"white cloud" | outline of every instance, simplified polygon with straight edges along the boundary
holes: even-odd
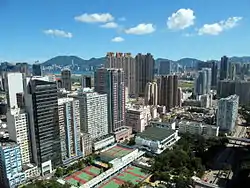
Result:
[[[181,30],[189,27],[193,25],[194,25],[194,21],[196,17],[195,18],[194,11],[190,9],[179,9],[178,11],[174,13],[169,17],[168,16],[167,25],[169,29],[177,30]]]
[[[111,40],[113,42],[123,42],[124,40],[124,38],[120,37],[116,37]]]
[[[72,38],[73,37],[72,33],[61,30],[55,29],[47,29],[49,30],[44,30],[44,33],[47,35],[51,35],[57,37]]]
[[[106,28],[117,28],[118,26],[118,24],[114,22],[109,22],[107,23],[102,25],[99,27]]]
[[[114,20],[114,17],[109,13],[100,13],[88,14],[87,13],[77,16],[74,18],[76,21],[88,23],[103,23],[110,22]]]
[[[223,20],[219,22],[211,24],[205,24],[198,30],[198,34],[201,35],[218,35],[224,31],[235,27],[242,18],[243,17],[230,17],[226,20]]]
[[[154,24],[149,23],[149,24],[142,23],[136,26],[125,30],[125,33],[128,34],[141,35],[153,33],[156,29],[155,28],[153,25]]]

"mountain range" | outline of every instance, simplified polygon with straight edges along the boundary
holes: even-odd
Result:
[[[92,58],[88,60],[83,59],[77,56],[57,56],[44,62],[43,65],[44,66],[58,65],[63,66],[71,65],[72,63],[76,64],[82,68],[85,68],[91,66],[98,66],[102,65],[105,61],[105,57],[96,58]],[[179,60],[175,61],[168,59],[163,58],[159,58],[157,59],[156,60],[156,66],[158,65],[160,61],[163,61],[168,60],[174,63],[177,63],[183,66],[192,67],[196,66],[197,62],[203,61],[198,59],[192,58],[183,58]],[[231,62],[248,63],[250,62],[250,56],[244,56],[242,57],[231,57],[230,60]]]

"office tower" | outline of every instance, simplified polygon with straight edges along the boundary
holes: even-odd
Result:
[[[206,94],[207,88],[207,72],[203,70],[199,71],[198,70],[198,74],[196,78],[195,85],[195,94],[197,95],[201,95]]]
[[[35,76],[42,76],[42,72],[41,65],[39,64],[33,64],[32,67],[32,75]]]
[[[229,75],[229,61],[228,57],[224,56],[221,58],[220,67],[220,80],[228,79]]]
[[[11,108],[16,108],[18,106],[17,103],[17,93],[22,93],[23,91],[23,75],[22,73],[18,73],[14,72],[16,73],[6,73],[5,76],[5,88],[7,99],[8,107]]]
[[[109,132],[113,132],[117,130],[125,125],[125,92],[124,75],[124,71],[121,69],[111,69],[101,68],[96,70],[95,75],[95,91],[101,94],[107,94],[108,98],[108,116]]]
[[[26,178],[25,177],[25,173],[22,172],[22,161],[20,147],[15,142],[11,141],[3,141],[5,142],[0,142],[0,183],[1,187],[6,188],[14,188],[25,182]]]
[[[72,98],[62,98],[58,99],[58,112],[59,120],[60,134],[61,146],[62,160],[64,164],[66,164],[72,162],[72,160],[82,157],[82,154],[80,146],[80,117],[79,100],[75,100]]]
[[[148,84],[147,82],[146,88],[144,100],[145,105],[157,105],[158,97],[157,99],[158,95],[158,87],[156,82],[149,82]]]
[[[162,76],[158,79],[160,79],[159,83],[158,92],[160,93],[159,97],[160,97],[159,101],[159,105],[163,105],[166,106],[167,110],[169,110],[174,107],[178,106],[178,76],[176,75],[170,75],[168,76]]]
[[[235,80],[236,76],[236,68],[235,64],[230,63],[229,72],[229,79],[231,80]]]
[[[22,158],[22,163],[25,164],[30,163],[30,149],[28,133],[28,124],[27,113],[26,113],[22,110],[18,108],[14,108],[16,109],[12,109],[7,112],[7,120],[9,136],[10,140],[12,140],[16,142],[20,147],[21,154]]]
[[[204,68],[201,70],[206,72],[206,93],[210,93],[211,91],[211,87],[212,73],[211,68]]]
[[[135,64],[135,60],[131,55],[131,53],[118,53],[114,54],[113,52],[108,52],[106,56],[105,67],[106,68],[112,68],[123,69],[124,73],[124,77],[125,87],[129,88],[128,89],[128,95],[132,97],[136,95],[136,83],[135,79],[136,77]]]
[[[49,82],[42,78],[31,78],[28,82],[25,91],[25,106],[28,113],[29,120],[30,126],[29,131],[30,129],[32,156],[32,160],[37,164],[40,169],[42,175],[47,173],[51,173],[53,169],[60,165],[62,161],[61,156],[60,135],[58,119],[58,101],[57,86],[55,82]]]
[[[163,60],[165,61],[160,61],[159,70],[159,74],[162,75],[168,75],[172,73],[171,65],[171,61],[169,61]]]
[[[99,138],[108,134],[109,130],[108,117],[107,94],[99,94],[95,92],[90,91],[86,91],[77,97],[82,99],[80,99],[81,109],[81,121],[82,131],[90,134],[91,139],[94,139]]]
[[[215,61],[213,61],[212,64],[212,71],[211,69],[212,73],[211,86],[211,87],[215,88],[217,85],[218,70],[218,63]]]
[[[237,118],[238,112],[238,107],[239,97],[236,95],[232,95],[226,98],[223,98],[218,101],[217,122],[217,126],[221,127],[220,128],[220,130],[227,132],[232,132],[235,126]]]
[[[145,54],[147,55],[143,55],[140,53],[136,55],[135,60],[135,68],[136,72],[135,73],[136,77],[135,82],[136,80],[136,94],[140,96],[144,96],[145,92],[146,85],[148,82],[152,82],[154,78],[154,71],[155,61],[153,57],[150,53]]]
[[[89,76],[82,76],[82,88],[91,88],[91,77]]]
[[[27,76],[28,74],[29,76],[29,72],[28,63],[16,63],[16,70],[21,73],[22,73]]]
[[[71,71],[68,69],[64,69],[64,71],[63,69],[61,73],[62,87],[64,88],[68,91],[71,91]]]
[[[242,105],[249,104],[250,102],[250,81],[238,80],[223,80],[218,82],[217,95],[217,96],[221,98],[225,98],[231,95],[237,94],[235,95],[239,96],[239,104]]]

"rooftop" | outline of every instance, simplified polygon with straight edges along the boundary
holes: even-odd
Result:
[[[137,134],[137,136],[147,139],[157,141],[161,141],[165,139],[175,133],[175,131],[170,129],[155,127],[148,127],[144,132]]]

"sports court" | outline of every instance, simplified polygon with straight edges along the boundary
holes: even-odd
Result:
[[[128,147],[117,145],[105,151],[100,154],[101,159],[107,162],[108,162],[116,158],[121,158],[130,153],[135,149],[133,149]]]
[[[94,166],[90,166],[86,167],[80,171],[78,171],[65,178],[65,182],[66,181],[70,184],[74,186],[79,186],[80,183],[80,185],[84,184],[95,177],[99,175],[102,171],[101,169]]]
[[[119,186],[128,181],[132,182],[133,184],[137,184],[141,182],[148,177],[149,174],[143,172],[141,168],[135,166],[131,166],[125,169],[117,175],[98,187],[101,188],[119,188]]]

